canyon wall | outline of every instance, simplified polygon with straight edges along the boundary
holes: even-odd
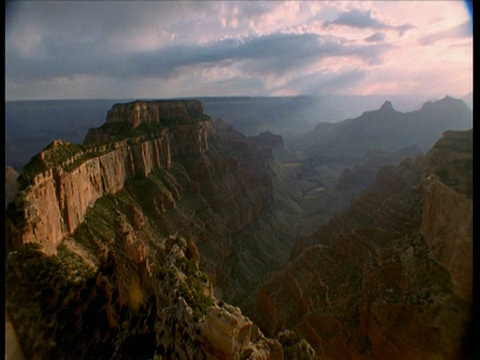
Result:
[[[423,185],[423,213],[421,231],[429,245],[431,256],[447,269],[451,276],[455,293],[464,300],[470,302],[472,297],[473,253],[473,239],[472,162],[473,141],[472,130],[463,132],[447,132],[444,136],[427,155],[427,167]]]
[[[83,146],[56,140],[27,165],[20,181],[22,190],[8,210],[7,238],[18,234],[18,243],[8,250],[6,290],[7,309],[27,358],[65,358],[73,351],[77,358],[124,359],[178,358],[199,359],[284,359],[284,354],[304,352],[304,359],[311,359],[314,351],[305,341],[289,332],[278,339],[268,338],[239,309],[216,299],[213,291],[220,281],[231,282],[232,266],[226,261],[232,256],[236,234],[255,222],[273,201],[272,182],[266,170],[273,159],[271,152],[261,146],[255,146],[233,129],[216,134],[211,119],[198,115],[199,107],[188,108],[176,102],[172,106],[136,103],[114,106],[105,125],[90,131]],[[168,115],[157,115],[157,109],[163,109]]]
[[[405,160],[397,167],[384,167],[378,173],[375,182],[353,200],[349,208],[322,226],[310,237],[299,239],[291,255],[291,261],[284,270],[271,273],[259,287],[257,301],[258,313],[252,318],[265,328],[272,329],[272,333],[284,327],[298,329],[315,350],[318,358],[333,359],[385,359],[442,359],[463,358],[466,353],[466,338],[471,319],[472,260],[472,130],[463,132],[446,132],[427,155]]]
[[[215,133],[211,119],[200,113],[202,109],[198,102],[183,103],[178,101],[170,105],[165,102],[157,102],[126,104],[116,104],[109,114],[109,121],[122,121],[133,122],[137,125],[153,121],[149,111],[130,111],[130,108],[154,108],[157,120],[160,115],[170,119],[175,118],[177,122],[172,128],[166,128],[155,134],[154,138],[143,136],[101,145],[97,144],[101,139],[99,131],[92,130],[93,136],[87,136],[89,146],[78,151],[72,156],[59,162],[51,159],[59,154],[68,152],[71,144],[56,140],[33,160],[46,169],[28,179],[28,186],[22,189],[21,197],[24,207],[22,219],[21,243],[35,242],[41,243],[46,253],[54,254],[58,245],[66,235],[72,234],[83,220],[88,209],[100,198],[108,194],[114,194],[123,188],[125,181],[136,176],[148,176],[153,169],[170,169],[172,157],[206,153],[210,148],[209,137]]]
[[[138,114],[129,111],[133,104],[118,104],[113,107],[118,118],[122,107],[125,111],[120,128],[111,127],[112,121],[90,131],[83,146],[56,140],[27,165],[22,176],[22,190],[9,210],[15,230],[7,233],[7,248],[15,249],[19,244],[33,242],[41,244],[46,254],[55,254],[58,246],[67,237],[93,238],[101,242],[113,235],[103,227],[93,226],[90,234],[77,235],[79,227],[87,221],[96,222],[98,217],[87,219],[87,212],[103,197],[120,193],[128,186],[127,192],[150,217],[157,227],[158,237],[178,233],[195,241],[202,255],[205,269],[213,281],[217,295],[227,294],[233,296],[244,291],[245,286],[256,286],[243,280],[241,287],[232,276],[234,269],[242,269],[241,274],[254,274],[256,280],[290,251],[289,238],[274,242],[277,232],[285,233],[285,228],[273,229],[271,223],[278,223],[272,216],[272,211],[266,213],[266,217],[261,216],[267,207],[273,208],[273,188],[268,169],[273,160],[270,137],[281,145],[281,138],[270,135],[260,139],[250,140],[227,125],[224,130],[218,123],[215,129],[210,119],[193,112],[194,118],[181,118],[193,110],[182,109],[175,118],[170,112],[168,119],[153,125],[147,114],[136,130],[127,125],[132,121],[138,121]],[[256,240],[255,244],[261,251],[249,257],[243,250],[240,267],[234,259],[238,246],[252,248],[252,235]],[[264,252],[269,256],[268,262],[258,260]],[[259,222],[258,227],[246,229],[247,225]]]
[[[203,113],[204,109],[200,101],[196,100],[171,100],[143,101],[139,100],[131,103],[121,103],[113,105],[107,114],[107,123],[123,122],[127,122],[131,124],[135,127],[143,123],[161,122],[164,121],[171,123],[177,120],[182,120],[189,119],[197,121],[208,117]]]

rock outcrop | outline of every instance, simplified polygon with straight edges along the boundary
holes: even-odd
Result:
[[[129,238],[145,235],[144,230],[133,230],[123,214],[117,214],[122,225],[117,239],[104,247],[97,268],[89,268],[84,256],[69,245],[60,247],[58,256],[45,256],[34,243],[22,245],[7,259],[7,310],[12,318],[25,356],[31,359],[59,358],[136,359],[166,358],[171,359],[232,359],[283,360],[282,344],[259,333],[252,337],[252,322],[244,316],[238,308],[218,302],[213,296],[212,287],[205,273],[199,269],[199,262],[189,255],[186,239],[173,236],[156,245],[143,243],[144,257],[140,260],[137,255],[121,247],[130,244]]]
[[[282,136],[274,134],[269,131],[265,131],[256,136],[250,136],[249,138],[260,146],[264,148],[268,148],[273,150],[284,149],[284,142]]]
[[[127,180],[137,176],[147,177],[154,169],[170,169],[172,157],[205,153],[210,148],[209,137],[214,134],[212,122],[207,116],[197,113],[203,108],[195,102],[184,104],[177,102],[170,106],[166,103],[150,102],[146,109],[153,107],[157,110],[156,115],[176,120],[176,125],[162,130],[156,133],[120,140],[116,137],[114,142],[102,145],[94,144],[102,137],[102,129],[91,132],[95,135],[87,136],[89,147],[82,147],[61,141],[55,141],[26,165],[22,180],[23,186],[17,207],[23,209],[23,215],[20,214],[22,225],[20,243],[34,242],[41,243],[47,253],[52,254],[65,236],[72,234],[83,221],[87,210],[100,198],[109,194],[114,194],[121,190]],[[110,115],[111,121],[123,120],[137,124],[153,121],[147,110],[139,114],[130,108],[136,108],[144,103],[136,102],[128,105],[115,105],[112,110],[114,115]]]
[[[183,122],[187,119],[197,120],[202,119],[208,119],[204,112],[201,102],[196,100],[175,100],[153,101],[143,101],[139,100],[134,102],[128,103],[115,104],[107,114],[107,123],[130,123],[134,128],[143,123],[165,122],[171,124],[177,121]]]
[[[274,332],[285,327],[298,329],[315,350],[320,358],[363,359],[367,358],[412,359],[445,359],[460,358],[466,354],[465,339],[471,316],[472,258],[472,216],[471,181],[472,131],[460,132],[446,132],[425,158],[407,159],[397,167],[389,166],[380,170],[374,183],[353,200],[349,208],[318,229],[312,236],[300,239],[292,253],[290,264],[283,270],[269,275],[259,288],[257,300],[258,312],[252,319]]]
[[[212,306],[208,309],[205,321],[201,325],[201,334],[203,341],[203,347],[207,354],[207,358],[218,359],[256,359],[260,360],[279,359],[283,359],[284,353],[281,345],[278,340],[270,339],[266,338],[260,333],[255,336],[257,341],[252,344],[252,331],[253,323],[247,318],[243,316],[239,308],[226,304],[221,304],[221,306]]]
[[[214,291],[231,282],[232,264],[230,260],[238,234],[258,220],[273,201],[272,182],[267,171],[273,160],[272,153],[229,128],[216,134],[210,119],[199,112],[201,108],[196,102],[174,105],[136,102],[132,104],[114,106],[106,124],[90,131],[83,146],[56,140],[28,164],[19,180],[21,191],[7,210],[7,309],[27,358],[66,358],[73,352],[80,358],[122,358],[129,359],[174,358],[201,359],[282,359],[297,348],[305,352],[305,360],[313,357],[313,351],[301,337],[283,336],[281,340],[269,339],[237,308],[216,300]]]
[[[420,152],[415,146],[395,152],[364,144],[365,157],[337,180],[344,167],[307,160],[298,162],[302,155],[290,153],[279,136],[266,132],[248,138],[223,121],[212,122],[197,101],[168,101],[140,101],[112,106],[105,124],[89,132],[82,146],[57,140],[30,161],[19,179],[20,191],[7,209],[6,221],[7,263],[7,310],[27,358],[64,358],[73,351],[81,358],[293,359],[330,358],[448,358],[460,356],[471,305],[471,262],[458,260],[471,259],[472,230],[471,132],[448,132],[426,156],[403,160],[399,166],[384,166],[376,175],[374,185],[352,200],[351,207],[309,235],[298,239],[291,253],[292,239],[298,236],[298,223],[319,209],[317,199],[326,198],[324,217],[329,216],[338,193],[352,194],[373,181],[376,169]],[[365,113],[353,127],[350,120],[342,126],[342,134],[351,140],[359,129],[380,114],[387,123],[378,125],[384,130],[405,116],[386,103],[376,112]],[[437,116],[439,103],[421,109]],[[272,269],[281,269],[269,275],[256,292],[258,282]],[[444,98],[445,111],[459,104]],[[274,159],[279,153],[286,161],[280,164]],[[231,301],[242,310],[216,298]]]

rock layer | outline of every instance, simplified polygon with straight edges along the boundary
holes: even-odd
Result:
[[[127,122],[131,124],[135,127],[143,123],[161,122],[163,121],[172,123],[175,121],[184,121],[188,119],[196,120],[208,118],[203,113],[204,109],[200,101],[194,100],[176,100],[154,101],[138,101],[133,102],[116,104],[107,112],[107,123],[113,123],[118,122],[122,123]]]

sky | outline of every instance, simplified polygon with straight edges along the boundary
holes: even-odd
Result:
[[[386,95],[418,94],[427,98],[449,96],[460,97],[473,92],[473,40],[470,16],[464,1],[401,1],[144,1],[11,1],[6,4],[5,39],[5,100],[62,99],[107,99],[162,98],[207,96]]]

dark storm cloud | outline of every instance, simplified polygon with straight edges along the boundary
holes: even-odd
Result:
[[[409,37],[391,39],[392,35],[400,34],[413,27],[405,19],[416,24],[424,13],[429,16],[437,16],[425,5],[418,14],[413,14],[410,2],[398,2],[392,12],[386,2],[372,3],[371,11],[355,10],[344,11],[344,2],[222,1],[12,1],[7,3],[5,27],[6,97],[10,99],[33,98],[132,96],[169,96],[184,94],[226,94],[230,93],[283,94],[305,93],[307,88],[315,89],[315,81],[329,88],[345,85],[344,91],[359,91],[359,81],[372,81],[370,76],[363,78],[363,73],[384,71],[389,74],[402,74],[399,81],[405,82],[403,67],[397,72],[377,65],[390,64],[399,51],[409,51],[418,45],[433,45],[443,37],[455,40],[466,34],[467,38],[448,42],[452,46],[461,45],[464,52],[471,29],[459,26],[448,30],[440,30],[441,21],[425,27],[417,27],[409,32]],[[423,67],[426,62],[418,60],[415,66]],[[454,10],[453,2],[443,2]],[[447,61],[441,58],[442,64],[451,67]],[[300,78],[306,85],[294,82]],[[381,84],[371,89],[382,89]],[[419,50],[429,51],[426,46]]]
[[[401,36],[406,31],[415,27],[408,23],[398,26],[394,26],[378,20],[372,17],[372,11],[362,11],[357,9],[353,9],[346,12],[342,13],[334,20],[325,22],[324,25],[326,27],[333,25],[340,25],[364,29],[389,30],[396,30]]]
[[[428,35],[420,39],[420,43],[423,45],[432,45],[441,40],[448,38],[472,38],[472,24],[470,20],[467,21],[443,31]]]
[[[228,65],[237,62],[247,61],[251,71],[279,74],[308,64],[322,58],[339,56],[358,57],[371,64],[380,63],[384,52],[390,48],[386,45],[369,45],[363,46],[342,44],[341,42],[323,38],[316,34],[273,33],[274,34],[236,39],[232,38],[200,45],[172,45],[153,51],[141,51],[126,53],[105,48],[102,42],[90,41],[66,41],[59,37],[44,37],[40,43],[40,52],[45,56],[33,57],[23,56],[17,52],[10,51],[7,56],[7,76],[13,79],[24,80],[33,80],[80,75],[89,75],[127,78],[132,77],[150,77],[165,78],[176,77],[185,67],[203,66],[207,67]]]

